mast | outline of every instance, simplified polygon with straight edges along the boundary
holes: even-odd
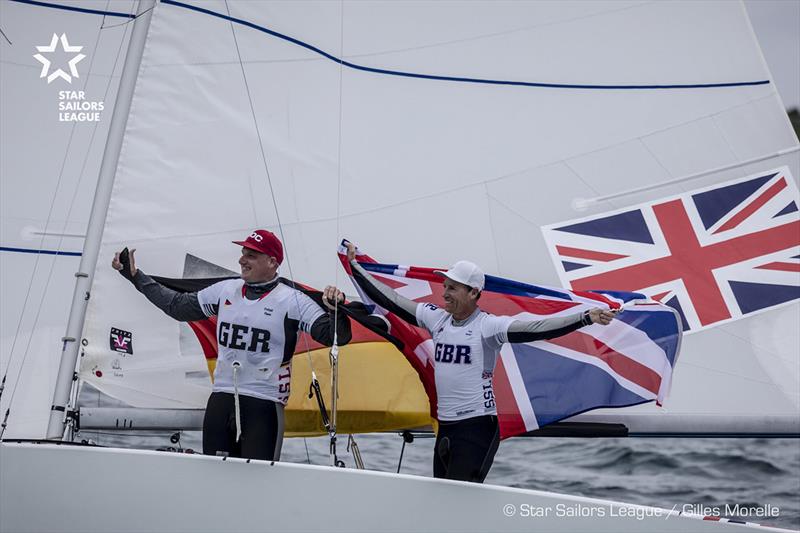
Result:
[[[47,432],[47,439],[62,439],[66,423],[66,407],[68,403],[80,347],[78,342],[82,334],[93,277],[97,262],[117,166],[140,65],[149,27],[155,0],[142,0],[139,5],[131,36],[103,156],[79,269],[77,273],[66,334],[63,338],[62,355],[53,398]]]

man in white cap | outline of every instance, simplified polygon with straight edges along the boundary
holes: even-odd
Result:
[[[486,279],[479,266],[467,261],[459,261],[448,271],[435,271],[443,277],[445,309],[441,309],[431,303],[420,303],[404,298],[369,274],[355,259],[355,246],[348,242],[348,259],[356,282],[374,302],[411,324],[426,329],[431,335],[434,345],[434,369],[438,409],[437,417],[439,424],[433,459],[433,477],[483,482],[492,464],[499,442],[499,428],[492,384],[493,372],[501,346],[507,342],[528,342],[557,337],[593,323],[608,325],[614,316],[613,312],[597,308],[570,316],[523,322],[507,316],[494,316],[479,309],[478,302]]]
[[[319,343],[329,346],[333,343],[335,329],[338,344],[345,345],[351,338],[350,323],[345,313],[333,313],[336,302],[343,303],[345,295],[330,285],[323,291],[323,302],[328,308],[327,312],[291,282],[278,277],[277,270],[283,259],[283,248],[279,239],[267,230],[255,230],[245,240],[233,242],[241,247],[240,266],[242,278],[220,281],[197,292],[181,293],[166,287],[135,267],[134,252],[126,249],[115,255],[112,265],[155,305],[171,317],[180,321],[194,321],[216,316],[218,352],[212,391],[207,404],[203,426],[203,453],[211,455],[222,454],[253,459],[279,460],[284,429],[284,407],[290,395],[291,363],[299,332],[307,332]]]

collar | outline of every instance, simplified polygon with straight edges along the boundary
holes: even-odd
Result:
[[[267,282],[253,283],[245,282],[242,287],[242,296],[248,299],[261,299],[274,289],[277,285],[279,281],[279,277],[276,275],[273,279]]]
[[[278,274],[275,274],[275,277],[268,281],[261,281],[257,283],[254,283],[246,281],[244,283],[248,289],[260,290],[258,289],[274,289],[278,282]]]
[[[461,320],[456,320],[451,314],[451,321],[452,325],[456,327],[460,327],[465,325],[474,319],[481,311],[480,307],[476,307],[475,311],[471,315],[465,319]]]

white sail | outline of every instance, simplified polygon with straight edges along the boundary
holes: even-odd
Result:
[[[7,377],[0,405],[0,420],[10,406],[6,437],[44,437],[69,308],[93,194],[125,54],[129,34],[123,18],[52,9],[15,2],[0,2],[3,36],[0,40],[0,153],[0,325],[0,374]],[[49,47],[54,35],[65,35],[69,46],[80,46],[84,58],[75,65],[79,75],[68,82],[59,77],[49,82],[41,76],[43,64],[32,57],[40,47]],[[61,91],[84,91],[87,100],[105,102],[100,122],[68,122],[60,120]],[[128,0],[109,1],[107,10],[129,15],[136,3]],[[53,54],[43,53],[43,57],[57,56],[65,62],[79,53],[64,54],[60,38]],[[69,7],[89,9],[99,7],[95,1],[73,2]],[[60,68],[71,74],[65,64],[53,64],[49,74]]]
[[[238,248],[229,243],[259,226],[281,232],[288,258],[280,273],[315,287],[346,282],[334,255],[341,236],[362,244],[383,261],[445,266],[463,257],[475,260],[489,273],[549,286],[561,281],[540,227],[619,210],[785,166],[795,184],[800,172],[797,144],[740,2],[651,3],[647,2],[413,3],[167,2],[156,5],[119,164],[101,254],[107,260],[124,245],[136,248],[139,265],[148,273],[177,277],[184,275],[187,254],[235,270]],[[712,423],[716,432],[798,432],[798,304],[791,304],[688,335],[674,377],[672,396],[663,408],[641,406],[599,414],[608,421],[624,419],[631,429],[652,432],[699,432]],[[209,385],[196,377],[206,369],[199,345],[180,344],[180,327],[161,315],[101,259],[88,314],[80,377],[108,394],[140,407],[202,407]],[[123,356],[109,347],[111,328],[132,333],[133,354]]]

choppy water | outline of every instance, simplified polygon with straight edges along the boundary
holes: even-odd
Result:
[[[777,509],[778,517],[727,516],[748,521],[800,530],[800,439],[720,439],[624,438],[581,439],[575,438],[517,438],[502,442],[494,464],[486,483],[548,491],[700,512],[709,508],[722,510],[747,507]],[[384,471],[396,471],[403,439],[394,434],[357,436],[357,440],[366,468]],[[281,460],[317,464],[329,464],[327,437],[308,439],[286,439]],[[175,446],[169,442],[169,434],[135,433],[131,435],[85,432],[80,437],[91,439],[102,445],[147,448]],[[405,447],[401,473],[430,476],[433,438],[418,438]],[[201,449],[199,432],[183,432],[181,442],[183,448]],[[346,450],[346,436],[339,439],[340,455],[349,468],[353,466],[352,456]]]

